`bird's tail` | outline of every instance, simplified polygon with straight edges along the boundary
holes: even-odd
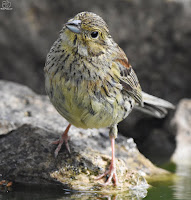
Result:
[[[167,109],[175,109],[175,106],[169,102],[164,100],[148,94],[144,92],[142,92],[142,96],[144,105],[142,107],[140,106],[135,106],[135,108],[144,112],[155,117],[160,118],[164,118],[168,112]]]

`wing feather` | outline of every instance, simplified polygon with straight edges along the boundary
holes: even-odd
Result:
[[[134,98],[135,102],[140,105],[143,106],[142,94],[142,90],[137,77],[134,71],[128,61],[128,60],[125,55],[122,49],[120,53],[122,54],[121,57],[123,58],[116,58],[114,62],[118,65],[120,72],[120,82],[123,87],[124,90],[133,98]]]

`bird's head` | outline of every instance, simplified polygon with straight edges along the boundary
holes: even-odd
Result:
[[[97,56],[102,54],[106,51],[112,40],[106,23],[101,17],[91,12],[81,12],[67,22],[64,26],[62,31],[61,32],[61,37],[63,41],[64,44],[69,46],[68,48],[77,48],[79,54],[86,56],[90,55],[91,56]],[[67,48],[66,46],[64,47]]]

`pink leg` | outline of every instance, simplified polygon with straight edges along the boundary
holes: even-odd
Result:
[[[98,180],[105,176],[109,175],[109,177],[107,181],[102,185],[105,186],[106,186],[111,183],[112,178],[114,182],[115,187],[116,186],[118,185],[118,181],[116,172],[115,157],[115,140],[114,136],[110,136],[111,141],[112,155],[111,163],[109,169],[110,170],[108,170],[104,173],[100,175],[96,178]]]
[[[68,133],[68,132],[71,126],[71,125],[70,123],[67,127],[59,140],[52,142],[52,144],[58,144],[58,145],[54,153],[56,158],[61,148],[63,143],[65,143],[65,145],[69,153],[70,153],[70,149],[68,143],[68,138],[69,140]]]

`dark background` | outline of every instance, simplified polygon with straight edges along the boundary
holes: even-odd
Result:
[[[136,72],[144,91],[172,102],[176,105],[183,98],[191,98],[191,32],[191,1],[155,0],[112,0],[108,1],[102,0],[59,0],[55,1],[49,0],[44,1],[30,0],[11,1],[12,10],[8,11],[0,10],[0,78],[13,81],[27,85],[39,94],[45,94],[44,83],[43,69],[46,56],[51,46],[58,36],[59,32],[66,21],[81,11],[92,11],[102,16],[109,26],[111,34],[120,47],[125,51],[130,62]],[[171,155],[175,147],[175,131],[170,124],[173,114],[172,110],[167,118],[160,120],[149,117],[138,112],[134,112],[124,121],[119,126],[120,132],[126,136],[134,138],[141,152],[156,162],[159,156],[165,158]]]

